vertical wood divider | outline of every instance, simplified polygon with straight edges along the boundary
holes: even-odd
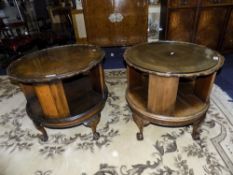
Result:
[[[210,94],[215,80],[216,74],[217,73],[212,73],[214,74],[211,74],[207,76],[197,77],[195,81],[194,93],[204,102],[207,102],[209,99]]]
[[[42,108],[43,111],[46,117],[55,118],[61,118],[69,116],[70,114],[69,108],[65,94],[65,93],[62,82],[60,81],[55,83],[49,84],[44,84],[36,85],[35,87],[35,91]]]
[[[91,79],[94,90],[95,90],[103,95],[101,96],[104,96],[105,81],[104,80],[104,72],[101,64],[98,65],[94,68],[91,70]]]
[[[136,70],[133,68],[129,66],[127,66],[127,73],[128,89],[129,89],[133,87],[140,86],[141,84],[141,74]]]
[[[163,77],[151,74],[149,76],[148,96],[148,102],[147,107],[150,112],[161,115],[172,115],[174,111],[175,107],[176,100],[177,94],[178,89],[179,79],[178,77]]]
[[[64,85],[60,82],[56,84],[52,84],[50,87],[51,92],[55,101],[56,106],[57,108],[58,114],[62,117],[66,117],[70,115],[69,107],[68,104],[65,93],[63,86]]]

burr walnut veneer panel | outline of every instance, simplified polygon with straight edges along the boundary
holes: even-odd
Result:
[[[148,7],[147,0],[83,0],[83,7],[87,33],[87,37],[88,43],[90,43],[102,46],[108,46],[129,45],[133,44],[147,41],[147,31]]]
[[[222,52],[229,52],[233,51],[233,0],[161,0],[161,15],[160,26],[162,30],[160,34],[160,40],[173,40],[190,42],[200,44]]]

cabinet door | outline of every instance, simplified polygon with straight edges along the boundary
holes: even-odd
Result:
[[[198,23],[196,36],[195,41],[195,43],[207,46],[213,49],[218,49],[218,45],[220,40],[220,36],[225,22],[225,18],[227,10],[227,8],[223,7],[212,7],[210,8],[204,8],[200,9],[200,15]]]
[[[129,44],[133,44],[141,42],[146,42],[147,40],[147,36],[148,20],[147,22],[148,16],[148,1],[146,0],[115,0],[114,8],[114,12],[119,14],[122,15],[122,20],[117,22],[113,22],[115,33],[115,39],[116,43],[120,45]]]
[[[191,8],[186,8],[188,9],[178,9],[170,10],[169,14],[169,18],[167,28],[167,34],[166,39],[171,40],[183,41],[190,42],[192,41],[193,30],[194,26],[196,10]]]
[[[106,45],[112,42],[113,42],[113,40],[112,36],[114,36],[114,32],[112,24],[108,18],[110,13],[111,14],[114,10],[114,2],[110,0],[83,0],[83,6],[85,22],[86,25],[87,37],[88,42],[93,44],[100,45]]]
[[[233,49],[233,9],[232,9],[231,13],[227,26],[224,38],[223,45],[223,46],[222,50],[225,51],[232,51]]]
[[[135,1],[129,0],[83,0],[85,20],[87,32],[87,38],[88,42],[94,44],[103,46],[126,45],[142,42],[147,40],[147,27],[148,11],[147,0],[133,0]]]

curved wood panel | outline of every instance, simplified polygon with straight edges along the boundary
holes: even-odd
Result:
[[[175,77],[163,77],[155,75],[150,74],[149,77],[148,96],[148,103],[147,105],[148,111],[157,114],[164,115],[168,115],[173,116],[174,114],[175,106],[177,95],[178,86],[179,82],[179,78]]]
[[[46,118],[59,118],[68,117],[70,114],[69,108],[66,97],[62,82],[56,82],[58,83],[46,84],[42,84],[34,86],[35,90],[37,96],[41,106],[44,114]]]

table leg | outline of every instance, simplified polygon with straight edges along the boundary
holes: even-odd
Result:
[[[200,138],[200,127],[206,116],[206,113],[204,113],[203,116],[194,122],[193,125],[192,138],[195,140],[199,140]]]
[[[92,129],[93,137],[94,140],[98,140],[100,136],[99,132],[96,131],[97,126],[100,120],[100,114],[97,114],[97,115],[89,119],[84,122],[84,125],[91,128]]]
[[[138,131],[136,135],[137,139],[138,140],[143,140],[143,130],[145,123],[144,125],[144,120],[140,117],[135,114],[131,115],[133,116],[133,119],[137,126],[138,126],[139,130],[139,133]]]
[[[33,122],[35,126],[42,134],[43,135],[39,136],[42,141],[47,141],[48,140],[48,136],[46,130],[45,130],[43,125],[41,123],[33,121]]]

